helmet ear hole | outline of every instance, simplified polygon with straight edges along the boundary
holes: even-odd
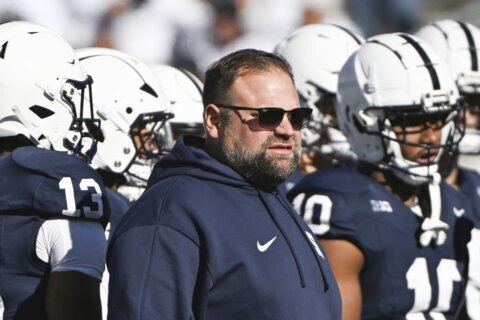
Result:
[[[39,118],[44,119],[49,117],[53,115],[54,113],[54,112],[48,109],[38,105],[33,105],[35,106],[32,106],[28,109],[31,111],[39,117]]]
[[[133,110],[131,107],[127,107],[126,109],[126,113],[129,114],[130,114],[134,111]]]

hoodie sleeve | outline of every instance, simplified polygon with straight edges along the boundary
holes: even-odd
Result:
[[[195,295],[196,300],[201,299],[195,290],[199,279],[200,251],[198,245],[178,231],[163,225],[148,225],[135,227],[124,232],[112,244],[108,265],[110,273],[108,312],[108,320],[137,320],[164,319],[179,320],[196,318],[193,308],[199,301],[193,301]]]

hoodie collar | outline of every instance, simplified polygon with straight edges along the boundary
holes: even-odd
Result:
[[[255,189],[243,177],[230,167],[220,162],[204,150],[205,139],[201,137],[192,135],[182,135],[178,139],[170,153],[157,162],[148,181],[148,187],[159,181],[168,177],[179,175],[185,175],[194,176],[202,179],[211,180],[221,183],[243,188]]]

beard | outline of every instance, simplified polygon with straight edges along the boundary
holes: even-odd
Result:
[[[228,143],[224,139],[222,145],[222,150],[225,157],[231,167],[253,185],[263,190],[271,192],[275,190],[277,186],[284,182],[289,178],[296,168],[298,164],[300,156],[300,151],[293,139],[294,138],[284,139],[273,136],[269,138],[256,150],[245,150],[242,143],[238,142],[233,134],[229,136],[232,143]],[[293,142],[293,155],[272,155],[267,154],[267,150],[270,145],[276,142]]]

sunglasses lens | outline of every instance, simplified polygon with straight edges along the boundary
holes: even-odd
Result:
[[[259,109],[259,125],[264,128],[268,129],[272,129],[277,127],[282,121],[284,113],[284,110],[279,108],[262,108],[264,109]]]
[[[264,108],[259,110],[259,124],[264,128],[269,129],[273,129],[279,126],[283,119],[283,117],[286,111],[280,108]],[[296,130],[298,130],[306,126],[307,123],[309,122],[312,110],[308,108],[297,108],[289,111],[289,118],[293,128]]]
[[[299,108],[292,110],[290,113],[290,120],[293,128],[298,130],[299,129],[304,128],[307,124],[309,122],[312,111],[311,109],[307,108]]]

